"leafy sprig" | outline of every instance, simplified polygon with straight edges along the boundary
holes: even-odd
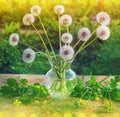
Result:
[[[72,97],[76,97],[89,100],[94,100],[98,97],[103,98],[108,98],[109,100],[113,100],[120,101],[120,86],[118,84],[120,81],[120,76],[116,76],[112,79],[110,81],[107,85],[103,85],[103,82],[106,82],[104,81],[100,82],[96,81],[96,80],[95,76],[91,76],[90,80],[89,80],[85,82],[82,82],[84,81],[78,78],[78,81],[76,86],[71,94]]]
[[[77,84],[72,93],[71,92],[71,97],[76,97],[84,100],[96,100],[98,98],[104,99],[104,100],[108,99],[108,100],[111,104],[111,100],[120,101],[120,88],[119,84],[120,80],[120,76],[115,76],[114,78],[107,81],[108,82],[106,86],[105,82],[106,84],[106,80],[102,80],[102,82],[99,82],[97,81],[95,76],[91,76],[90,80],[89,80],[85,82],[79,78],[77,80]],[[3,97],[12,98],[10,99],[16,98],[22,103],[27,105],[28,104],[33,104],[35,100],[41,101],[39,100],[47,98],[48,94],[48,93],[45,86],[38,83],[34,83],[33,85],[29,85],[27,79],[9,78],[6,83],[2,86],[0,88],[0,95]]]
[[[31,104],[33,103],[35,99],[46,98],[48,95],[48,93],[45,86],[43,86],[38,83],[34,83],[33,85],[29,85],[28,82],[28,80],[24,79],[20,79],[11,78],[7,79],[7,80],[6,84],[0,87],[0,92],[1,96],[11,98],[17,98],[24,104]]]
[[[102,86],[101,90],[102,94],[103,97],[108,98],[113,100],[120,101],[120,86],[118,84],[120,81],[120,76],[115,76],[114,79],[111,79],[109,84],[105,86]]]

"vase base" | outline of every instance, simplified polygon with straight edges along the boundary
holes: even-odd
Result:
[[[67,99],[73,90],[77,83],[77,79],[75,78],[71,80],[65,80],[59,81],[61,80],[57,81],[57,80],[53,82],[55,83],[52,83],[51,87],[49,83],[49,85],[46,85],[46,87],[48,91],[48,92],[52,98],[54,98],[58,100],[63,100]]]

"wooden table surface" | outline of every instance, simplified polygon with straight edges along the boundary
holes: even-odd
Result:
[[[24,78],[28,80],[29,81],[29,85],[30,84],[37,82],[41,82],[40,83],[44,81],[45,75],[39,74],[40,75],[26,74],[0,74],[0,82],[3,83],[7,80],[5,79],[12,78]],[[113,76],[96,76],[97,81],[100,81],[107,78],[109,79],[115,77]],[[79,75],[77,76],[85,81],[89,80],[90,78],[90,76],[81,76]]]

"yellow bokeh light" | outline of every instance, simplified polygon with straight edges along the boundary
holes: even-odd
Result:
[[[29,4],[31,5],[40,4],[43,6],[49,7],[47,6],[51,5],[51,0],[0,0],[0,9],[2,6],[2,10],[4,7],[5,9],[8,8],[6,9],[14,8],[10,6],[14,3],[17,3],[17,5],[22,7],[23,4],[23,6]],[[108,6],[113,4],[114,2],[117,6],[117,4],[120,4],[120,0],[73,0],[75,1],[71,0],[53,0],[52,3],[53,5],[53,3],[58,4],[63,4],[72,5],[74,3],[80,3],[86,5],[88,4],[93,5],[100,3],[101,4],[104,6],[108,5]]]
[[[26,0],[16,0],[17,3],[24,4],[26,3]]]
[[[31,5],[36,4],[38,3],[38,0],[30,0],[30,4],[33,4]]]
[[[31,114],[30,117],[39,117],[35,114]]]
[[[84,113],[78,113],[78,117],[86,117],[88,116]]]
[[[4,117],[4,115],[1,111],[0,113],[0,117]]]
[[[10,117],[8,115],[10,114],[7,112],[0,112],[0,117]]]
[[[25,113],[20,113],[16,115],[18,116],[16,117],[27,117]]]
[[[65,112],[63,116],[64,117],[72,117],[72,114],[69,112]]]
[[[91,114],[90,117],[99,117],[95,114]]]
[[[113,114],[113,117],[120,117],[120,113],[117,112]]]
[[[54,112],[52,117],[62,117],[59,113],[56,112],[55,114]]]

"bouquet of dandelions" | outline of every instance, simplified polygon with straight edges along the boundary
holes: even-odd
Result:
[[[97,23],[101,25],[97,27],[97,29],[92,32],[86,27],[80,28],[78,32],[78,40],[72,47],[71,44],[73,38],[72,34],[69,32],[69,28],[72,23],[72,18],[70,15],[66,14],[62,15],[64,12],[65,11],[64,6],[60,5],[55,6],[54,9],[55,14],[57,14],[58,18],[59,39],[59,45],[60,49],[59,54],[56,54],[54,50],[50,40],[47,32],[40,16],[41,10],[41,9],[38,5],[34,5],[30,10],[30,13],[25,15],[23,18],[23,23],[26,25],[32,25],[39,37],[46,51],[44,52],[42,52],[36,48],[26,43],[21,42],[19,39],[19,35],[15,33],[11,34],[9,39],[9,43],[13,46],[15,46],[20,42],[25,45],[29,47],[30,48],[25,49],[22,56],[23,61],[29,63],[34,61],[37,52],[38,53],[39,53],[46,57],[47,57],[50,62],[51,66],[51,69],[47,72],[46,77],[45,84],[51,96],[52,96],[59,99],[64,99],[69,96],[73,88],[75,87],[76,81],[75,79],[76,75],[74,71],[70,69],[70,67],[71,63],[80,52],[87,47],[93,42],[98,39],[105,40],[107,40],[108,39],[110,35],[110,31],[108,27],[105,25],[108,25],[110,23],[110,19],[109,15],[105,12],[100,12],[96,15],[95,19]],[[38,17],[47,40],[50,46],[51,50],[48,49],[48,48],[44,40],[44,39],[37,29],[34,24],[35,18],[36,17]],[[62,34],[61,31],[61,26],[65,27],[66,28],[66,32]],[[91,38],[92,36],[96,31],[96,37],[93,39]],[[76,51],[74,51],[76,47],[80,48],[75,52]],[[51,56],[51,52],[49,51],[52,51],[53,54]],[[81,46],[79,47],[79,42]]]

